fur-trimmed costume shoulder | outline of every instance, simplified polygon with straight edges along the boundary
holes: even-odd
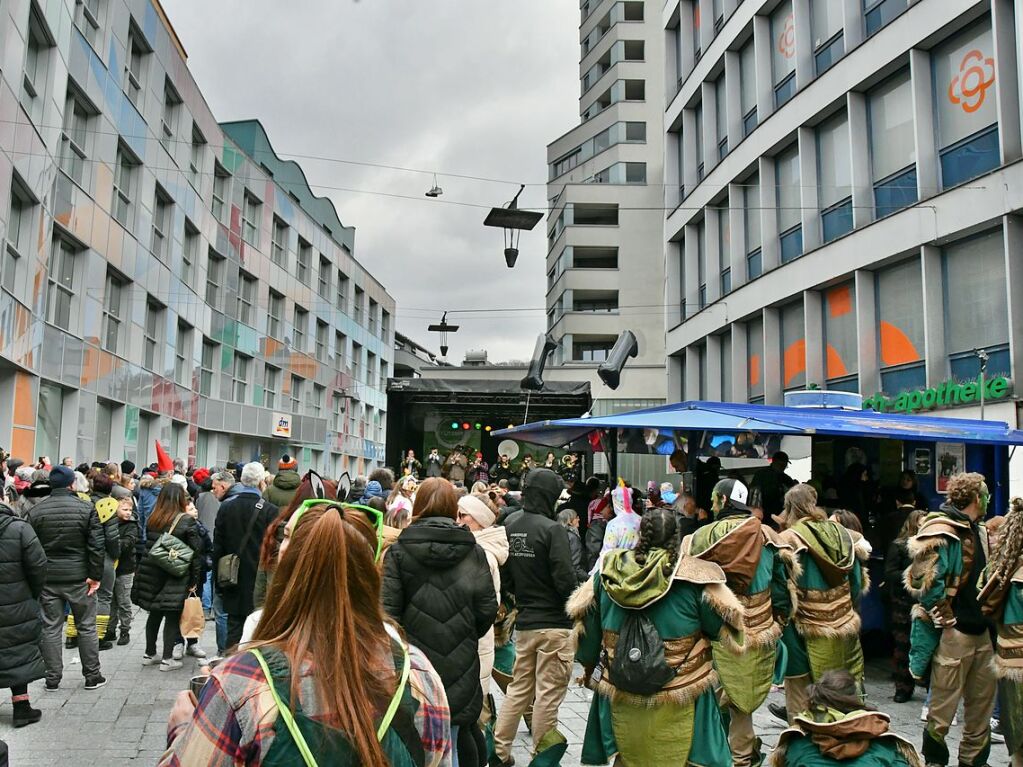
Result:
[[[818,721],[803,715],[795,716],[793,725],[780,734],[777,746],[767,761],[769,767],[786,767],[788,747],[794,740],[809,737],[821,752],[822,759],[842,761],[855,758],[865,753],[875,741],[890,743],[906,761],[910,767],[924,767],[924,760],[910,741],[889,730],[890,717],[886,714],[872,711],[858,711],[843,715],[836,711],[827,711],[826,721]]]

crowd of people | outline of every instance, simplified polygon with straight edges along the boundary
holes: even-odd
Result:
[[[577,663],[592,697],[582,749],[583,764],[753,766],[765,759],[753,718],[775,684],[784,686],[785,706],[770,708],[788,724],[770,758],[775,766],[820,764],[947,765],[952,758],[945,739],[961,703],[964,726],[957,763],[977,767],[987,763],[996,698],[1012,767],[1023,767],[1023,499],[985,525],[991,496],[981,474],[955,474],[941,509],[922,513],[912,488],[901,488],[884,577],[896,643],[896,700],[907,700],[918,684],[929,688],[925,725],[915,747],[866,699],[859,610],[870,583],[867,564],[874,536],[855,511],[827,508],[823,487],[789,480],[784,453],[746,484],[735,477],[716,478],[696,495],[669,482],[640,489],[577,476],[574,462],[549,456],[520,472],[458,450],[420,463],[409,450],[396,475],[384,468],[350,482],[325,479],[285,454],[271,475],[262,463],[187,469],[158,448],[159,462],[138,472],[130,462],[85,465],[3,462],[6,504],[0,504],[0,684],[11,688],[15,727],[40,721],[26,688],[37,679],[54,691],[63,683],[63,644],[78,649],[87,691],[104,686],[100,653],[129,643],[135,607],[146,611],[143,665],[178,670],[187,655],[208,667],[209,679],[197,694],[182,692],[171,711],[164,764],[513,765],[512,745],[523,719],[530,731],[534,766],[558,765],[567,745],[558,717]],[[187,618],[196,604],[216,626],[216,654],[209,658]]]

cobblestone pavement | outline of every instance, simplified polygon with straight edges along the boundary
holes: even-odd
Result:
[[[120,767],[155,764],[165,748],[166,718],[177,692],[186,688],[195,665],[190,658],[181,670],[162,674],[157,667],[142,667],[140,661],[144,648],[144,612],[136,617],[132,644],[101,653],[103,675],[107,678],[106,686],[96,691],[85,691],[76,650],[64,651],[65,673],[59,692],[45,693],[41,680],[29,686],[33,705],[44,710],[42,722],[16,730],[10,726],[11,706],[6,694],[0,703],[0,736],[10,747],[11,767],[38,767],[67,763],[79,767]],[[918,743],[922,726],[919,717],[922,699],[920,692],[911,703],[895,704],[891,701],[891,686],[886,680],[882,666],[871,667],[867,692],[872,703],[892,715],[893,729]],[[579,752],[589,706],[590,692],[574,685],[569,691],[560,716],[561,728],[570,743],[564,767],[579,766]],[[754,716],[757,730],[768,747],[773,746],[783,726],[763,708]],[[514,754],[519,765],[528,765],[530,743],[525,727],[521,727]],[[991,767],[1007,767],[1008,759],[1003,745],[994,745],[990,761]],[[202,645],[210,652],[214,647],[212,627],[208,626]],[[783,703],[783,693],[772,692],[770,701]],[[949,738],[957,744],[961,727],[955,727]]]

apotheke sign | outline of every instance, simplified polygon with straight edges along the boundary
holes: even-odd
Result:
[[[980,403],[982,385],[985,402],[997,401],[1008,396],[1011,388],[1009,380],[1003,376],[996,376],[984,379],[983,385],[979,376],[975,381],[959,382],[948,380],[935,387],[901,393],[894,397],[889,397],[880,392],[862,402],[863,409],[870,409],[880,412],[900,412],[909,413],[962,404]]]

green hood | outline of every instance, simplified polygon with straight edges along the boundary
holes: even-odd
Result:
[[[272,484],[279,489],[286,491],[291,491],[296,489],[301,482],[301,478],[297,472],[293,470],[281,470],[274,478]]]
[[[845,528],[829,520],[820,521],[809,519],[801,519],[792,529],[807,546],[812,558],[819,568],[830,589],[844,582],[855,561],[854,543],[850,534]]]
[[[645,564],[641,564],[636,561],[633,550],[615,550],[607,554],[603,562],[601,577],[604,588],[610,598],[621,607],[629,609],[642,609],[657,601],[666,593],[672,584],[673,564],[667,551],[660,549],[652,549],[647,555]]]

